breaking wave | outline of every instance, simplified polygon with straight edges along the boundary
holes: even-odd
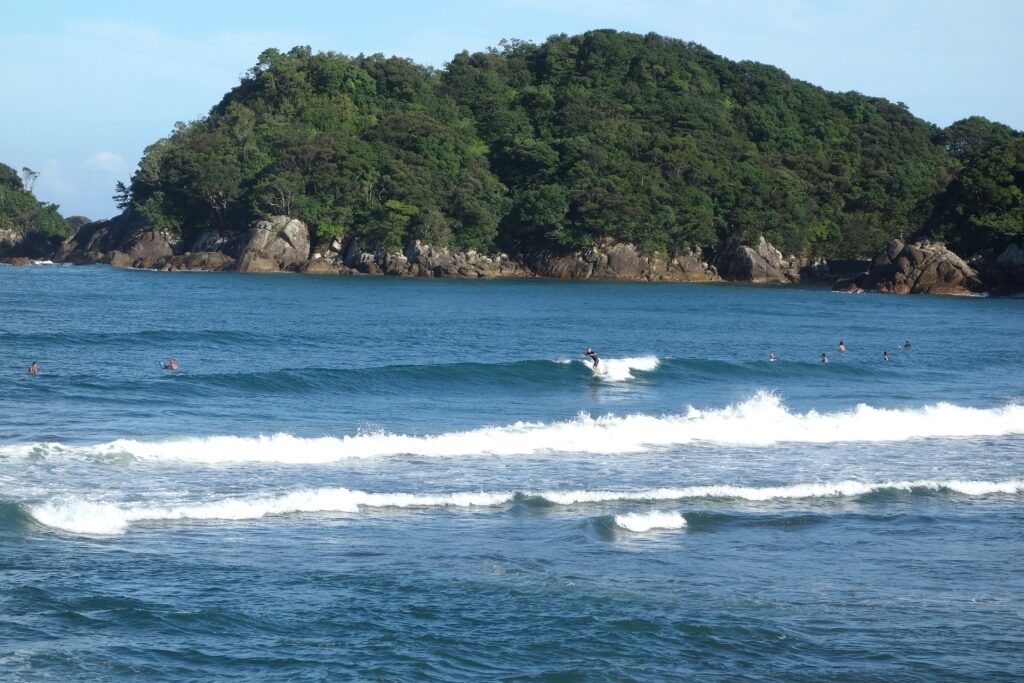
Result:
[[[40,524],[70,533],[92,535],[116,535],[124,533],[133,523],[144,522],[203,520],[240,521],[298,513],[358,513],[367,509],[388,508],[485,508],[532,500],[563,506],[598,503],[676,501],[711,499],[760,502],[764,501],[856,497],[882,491],[911,494],[942,493],[975,496],[1024,493],[1024,480],[1015,479],[1006,481],[928,480],[867,483],[848,481],[829,483],[805,483],[768,487],[718,485],[627,491],[598,490],[461,492],[428,494],[368,492],[343,488],[304,489],[278,495],[259,495],[159,506],[91,500],[76,496],[64,496],[24,506],[24,511]],[[622,528],[640,532],[658,528],[677,529],[685,525],[685,519],[677,512],[649,512],[617,515],[614,522]]]
[[[614,521],[618,527],[637,533],[643,533],[655,530],[674,530],[681,529],[686,526],[686,521],[680,513],[675,511],[669,512],[651,511],[646,513],[628,513],[615,516]]]
[[[652,372],[658,368],[660,361],[657,357],[653,356],[631,357],[618,359],[614,358],[600,359],[597,371],[593,374],[603,380],[614,382],[621,382],[635,379],[632,371],[645,372]],[[579,361],[589,368],[591,367],[591,360],[583,359]]]
[[[613,454],[632,453],[695,443],[752,446],[756,447],[788,443],[887,442],[920,439],[1024,434],[1024,407],[1016,404],[984,409],[958,406],[944,402],[919,408],[877,408],[862,404],[851,410],[827,413],[790,411],[775,394],[760,392],[749,400],[719,409],[702,410],[691,407],[684,413],[659,416],[640,414],[625,416],[608,415],[595,418],[583,413],[570,420],[549,423],[529,422],[428,435],[410,435],[378,431],[340,437],[303,438],[281,433],[257,437],[221,436],[179,438],[152,442],[122,439],[91,446],[65,446],[58,443],[24,444],[0,447],[0,459],[30,455],[93,458],[128,457],[145,461],[182,461],[203,463],[270,462],[293,464],[325,463],[348,459],[403,455],[446,457],[490,455],[503,456],[557,453]]]

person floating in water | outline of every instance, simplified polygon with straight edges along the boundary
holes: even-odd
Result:
[[[32,361],[28,368],[27,373],[33,375],[38,374],[38,365],[36,361]]]
[[[821,363],[828,363],[827,355],[824,353],[822,353],[821,356]]]
[[[777,355],[773,352],[772,351],[769,355],[768,360],[773,362],[777,360]]]
[[[911,347],[911,342],[908,340],[906,340],[903,346],[904,349],[910,349]]]
[[[598,368],[599,360],[597,353],[590,347],[588,347],[584,355],[592,359],[593,367],[594,371]]]
[[[845,341],[839,341],[838,348],[838,352],[843,353],[847,352],[846,351],[846,346],[844,342]]]
[[[887,351],[883,351],[883,361],[887,362],[891,359],[890,358],[888,354]]]
[[[168,362],[162,366],[165,369],[175,371],[180,368],[179,367],[178,361],[174,358],[170,358]]]

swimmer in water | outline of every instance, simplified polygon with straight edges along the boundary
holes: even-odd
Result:
[[[769,355],[768,360],[772,362],[776,361],[777,357],[775,353],[771,352]]]
[[[908,340],[906,340],[903,346],[904,349],[910,349],[911,347],[911,342]]]
[[[821,363],[828,363],[827,355],[824,353],[822,353],[821,356]]]
[[[838,345],[838,352],[843,353],[847,352],[846,351],[846,346],[844,342],[845,341],[840,341]]]
[[[883,361],[887,362],[891,359],[890,358],[888,354],[887,351],[883,351]]]
[[[162,366],[165,369],[175,371],[180,368],[179,367],[178,361],[174,358],[170,358],[168,362]]]
[[[598,369],[599,360],[598,356],[594,350],[590,347],[588,347],[584,355],[591,358],[593,363],[593,369]]]
[[[34,375],[38,374],[38,365],[36,361],[33,361],[30,365],[27,370],[28,374]]]

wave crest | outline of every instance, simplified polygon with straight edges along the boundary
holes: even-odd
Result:
[[[654,371],[661,364],[657,356],[652,356],[600,359],[596,376],[609,382],[622,382],[635,379],[631,371],[649,372]],[[590,360],[584,359],[580,361],[589,368],[593,365]]]
[[[686,521],[680,513],[676,511],[667,512],[659,511],[652,511],[645,513],[628,513],[615,516],[614,520],[616,525],[623,529],[637,533],[643,533],[655,530],[677,530],[686,527]]]
[[[828,413],[789,411],[777,396],[763,392],[744,402],[713,410],[688,409],[685,414],[657,416],[638,414],[626,416],[607,415],[595,418],[583,413],[571,420],[550,423],[530,422],[421,436],[376,431],[341,437],[304,438],[285,434],[255,437],[223,436],[177,438],[151,442],[123,439],[92,446],[72,447],[54,443],[24,444],[0,447],[0,458],[57,455],[61,457],[105,458],[126,456],[145,461],[182,461],[203,463],[264,462],[295,464],[326,463],[348,459],[403,455],[435,457],[531,455],[541,453],[621,454],[698,443],[759,447],[787,443],[888,442],[915,439],[1024,434],[1024,407],[1015,404],[985,409],[958,406],[944,402],[920,408],[877,408],[862,404],[851,410]]]
[[[340,488],[303,489],[278,495],[258,495],[168,506],[154,506],[89,500],[71,495],[25,506],[27,513],[39,523],[52,528],[77,534],[100,535],[121,535],[134,522],[200,520],[242,521],[295,513],[358,513],[367,509],[388,508],[451,508],[496,507],[521,499],[541,499],[555,505],[566,506],[601,503],[675,501],[710,499],[759,502],[777,500],[855,497],[886,490],[905,493],[942,492],[973,496],[1024,493],[1024,479],[1006,481],[928,480],[867,483],[852,481],[809,483],[764,487],[717,485],[626,491],[597,490],[460,492],[425,494],[394,492],[370,492]],[[656,528],[681,528],[686,522],[679,513],[650,512],[619,515],[614,520],[618,526],[634,531],[644,531]]]

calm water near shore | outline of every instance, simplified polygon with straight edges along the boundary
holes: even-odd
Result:
[[[100,267],[0,267],[0,678],[19,680],[203,679],[580,680],[998,681],[1024,678],[1024,299],[841,295],[815,288],[517,280],[485,281],[144,272]],[[601,355],[603,371],[595,375],[581,354],[590,345]],[[181,364],[175,373],[160,368],[171,356]]]

